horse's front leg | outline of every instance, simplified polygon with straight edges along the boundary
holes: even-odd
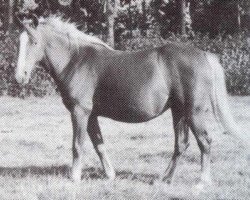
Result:
[[[71,116],[73,129],[73,144],[72,148],[73,154],[73,162],[72,166],[71,177],[74,182],[80,182],[81,178],[82,165],[83,149],[84,151],[83,147],[86,135],[87,130],[87,126],[88,116],[87,112],[79,106],[77,105],[76,105],[71,112]]]
[[[98,116],[93,113],[92,113],[89,118],[88,123],[88,133],[90,137],[94,147],[99,157],[106,174],[109,179],[112,180],[115,178],[115,172],[108,156],[106,150],[103,140],[103,139],[98,122],[97,117]]]

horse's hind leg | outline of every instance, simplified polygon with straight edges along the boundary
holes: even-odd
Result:
[[[106,150],[105,145],[104,145],[102,136],[96,115],[92,114],[91,114],[88,121],[88,133],[95,149],[99,157],[106,174],[109,179],[111,180],[115,178],[115,172],[108,156],[106,152]]]
[[[201,181],[199,185],[203,187],[204,184],[210,184],[212,183],[211,179],[210,170],[210,151],[212,139],[210,138],[207,126],[206,125],[206,117],[208,113],[206,111],[205,107],[201,105],[202,106],[196,106],[194,107],[190,117],[190,127],[195,136],[196,139],[201,152]]]
[[[189,145],[189,141],[188,140],[189,136],[188,134],[189,128],[186,122],[183,112],[178,109],[172,108],[173,122],[174,123],[175,139],[174,152],[172,158],[170,162],[163,178],[163,181],[168,182],[166,183],[170,184],[173,178],[176,166],[179,159],[183,152],[187,149]]]

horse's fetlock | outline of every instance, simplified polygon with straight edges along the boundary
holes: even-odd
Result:
[[[72,150],[73,154],[74,159],[75,158],[79,158],[79,151],[75,148],[73,148]]]
[[[182,153],[182,149],[181,151],[180,147],[178,151],[177,149],[174,153],[173,157],[179,157]]]
[[[211,145],[208,143],[202,146],[204,147],[202,148],[204,153],[206,154],[210,154],[211,149]]]

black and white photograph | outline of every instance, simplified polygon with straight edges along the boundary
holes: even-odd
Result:
[[[0,0],[0,199],[7,200],[198,200],[215,200],[219,199],[242,200],[250,199],[250,0]]]

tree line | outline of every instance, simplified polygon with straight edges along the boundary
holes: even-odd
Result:
[[[77,23],[79,29],[91,34],[102,35],[102,39],[109,43],[112,47],[119,41],[120,37],[133,37],[134,30],[139,30],[141,35],[147,35],[148,30],[158,28],[162,37],[165,38],[171,33],[179,34],[190,37],[197,32],[204,33],[209,33],[210,37],[214,37],[220,33],[233,34],[245,30],[250,31],[250,0],[157,0],[1,0],[0,8],[1,12],[0,17],[0,26],[1,30],[10,32],[15,28],[17,23],[14,15],[19,12],[28,13],[34,13],[40,16],[46,16],[50,14],[59,14],[72,21]]]

